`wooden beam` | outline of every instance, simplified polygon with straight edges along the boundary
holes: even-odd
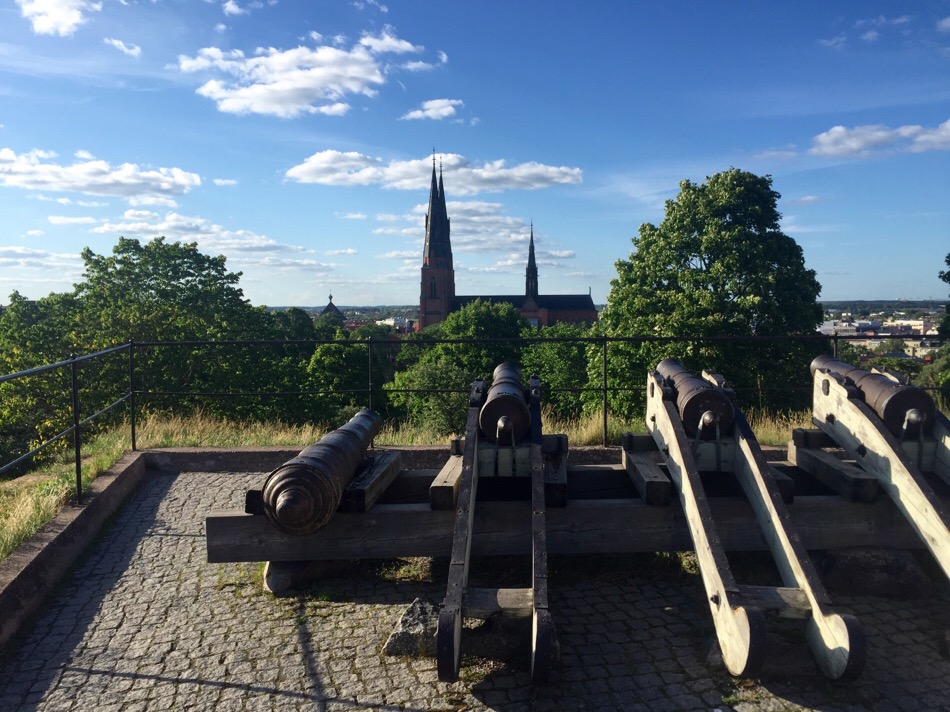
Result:
[[[811,615],[811,606],[807,597],[802,590],[798,588],[763,586],[741,585],[740,589],[743,599],[750,604],[763,610],[775,611],[781,617],[803,619],[808,619]]]
[[[362,471],[358,473],[345,489],[341,501],[339,511],[350,512],[364,512],[372,507],[402,470],[402,457],[399,451],[383,451],[376,453],[372,459],[368,459]]]
[[[531,588],[481,588],[469,587],[463,592],[463,617],[484,620],[496,615],[507,618],[530,618],[533,610],[533,596]]]
[[[788,453],[789,460],[846,499],[856,502],[871,502],[877,497],[879,490],[878,478],[874,475],[866,472],[855,466],[839,459],[824,450],[799,447],[790,441]]]
[[[430,508],[437,510],[454,510],[457,502],[460,478],[462,471],[462,456],[451,456],[433,481],[429,488]]]
[[[649,505],[660,506],[668,506],[672,500],[672,493],[673,489],[671,481],[650,455],[644,452],[635,452],[624,449],[621,456],[622,460],[622,465],[645,503]]]

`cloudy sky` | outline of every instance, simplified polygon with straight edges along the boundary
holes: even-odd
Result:
[[[320,0],[0,0],[0,302],[14,289],[31,298],[69,289],[82,276],[81,248],[109,254],[119,236],[194,241],[207,253],[224,255],[254,305],[323,305],[331,291],[338,305],[417,304],[427,190],[434,152],[444,169],[459,294],[510,292],[523,288],[529,226],[534,223],[542,293],[591,293],[601,304],[640,224],[662,220],[664,201],[677,195],[678,184],[733,167],[773,176],[786,233],[796,238],[823,286],[822,299],[947,298],[947,288],[936,276],[950,247],[950,2],[608,2]]]

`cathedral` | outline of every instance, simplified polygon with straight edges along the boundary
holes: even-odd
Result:
[[[441,168],[437,177],[433,162],[421,279],[420,307],[417,331],[442,321],[451,313],[478,299],[495,303],[506,302],[512,304],[521,316],[537,327],[563,322],[591,324],[597,320],[597,311],[590,294],[560,295],[540,295],[532,226],[529,246],[524,293],[515,295],[456,295],[454,270],[450,238],[450,222],[447,213]]]

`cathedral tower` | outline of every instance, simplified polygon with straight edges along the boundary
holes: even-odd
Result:
[[[418,324],[419,330],[444,320],[450,311],[455,292],[454,271],[450,239],[450,223],[447,213],[441,168],[437,179],[435,167],[434,156],[428,210],[426,218],[426,230],[423,263],[421,272],[420,308]]]

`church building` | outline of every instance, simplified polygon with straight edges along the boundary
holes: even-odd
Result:
[[[434,162],[433,168],[426,225],[425,243],[421,276],[420,308],[417,329],[421,330],[444,320],[449,314],[478,299],[497,303],[506,302],[512,304],[520,315],[535,326],[547,326],[562,322],[591,324],[597,320],[597,311],[590,294],[564,295],[540,295],[532,225],[529,246],[524,293],[515,295],[456,295],[453,262],[450,238],[450,222],[447,213],[441,168],[437,177]]]

